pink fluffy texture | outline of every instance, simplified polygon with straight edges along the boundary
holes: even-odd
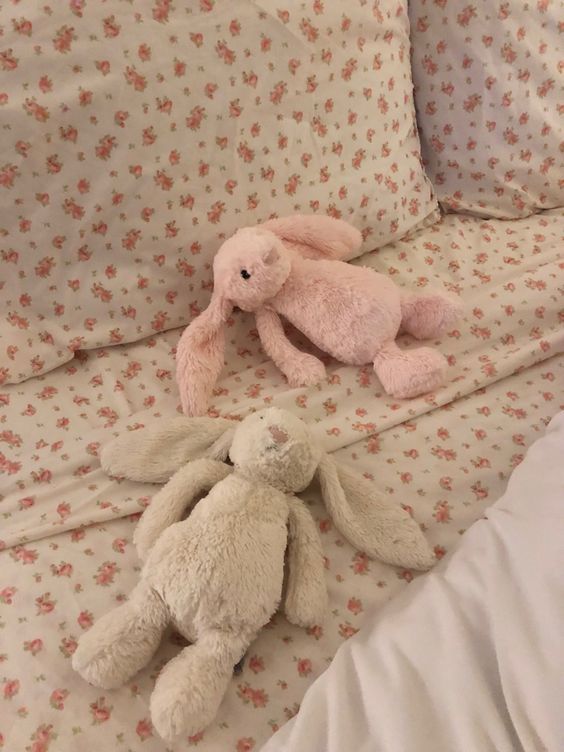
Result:
[[[358,365],[372,363],[385,391],[398,399],[411,398],[435,389],[442,383],[447,363],[437,350],[425,347],[402,352],[394,341],[400,330],[420,339],[437,338],[455,322],[461,310],[458,302],[439,295],[420,296],[403,292],[388,278],[368,268],[348,265],[341,260],[352,257],[362,242],[360,233],[344,221],[323,217],[297,215],[268,222],[258,227],[241,229],[221,247],[214,261],[214,292],[210,306],[183,333],[177,349],[177,379],[184,413],[198,416],[206,412],[211,393],[223,365],[224,325],[234,306],[256,314],[257,327],[264,349],[294,387],[317,383],[325,376],[325,368],[320,360],[295,348],[285,336],[280,316],[284,317],[322,350],[343,363]]]

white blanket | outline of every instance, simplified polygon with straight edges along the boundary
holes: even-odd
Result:
[[[333,664],[307,692],[299,714],[276,734],[261,752],[558,752],[564,749],[564,637],[564,411],[552,420],[545,435],[530,448],[523,463],[514,471],[504,496],[468,532],[452,557],[407,589],[338,650]]]

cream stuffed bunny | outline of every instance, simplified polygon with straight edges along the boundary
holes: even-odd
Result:
[[[177,417],[160,421],[149,428],[120,436],[104,448],[101,459],[103,468],[112,475],[150,482],[167,482],[142,515],[133,538],[143,565],[140,581],[127,602],[102,617],[79,641],[72,665],[89,683],[108,689],[124,684],[148,663],[158,647],[165,628],[171,623],[190,643],[160,673],[150,700],[153,726],[165,740],[200,731],[214,719],[238,661],[283,600],[284,613],[290,622],[305,627],[322,623],[327,605],[322,548],[317,528],[305,504],[293,494],[305,490],[317,472],[325,503],[337,528],[358,549],[392,564],[422,569],[430,568],[434,557],[417,523],[401,508],[377,492],[373,484],[335,462],[318,447],[306,425],[292,413],[271,407],[235,423],[223,419]],[[288,568],[283,588],[286,552]],[[229,453],[233,466],[223,463]]]

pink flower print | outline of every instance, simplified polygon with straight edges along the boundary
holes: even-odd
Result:
[[[93,614],[89,611],[81,611],[78,617],[77,616],[77,621],[79,625],[82,629],[88,629],[92,626],[93,622]]]
[[[152,16],[154,20],[160,23],[166,23],[169,19],[169,13],[172,0],[157,0],[152,10]]]
[[[124,128],[126,122],[129,117],[129,113],[125,111],[119,110],[114,114],[114,123],[119,127]]]
[[[264,671],[264,662],[263,658],[255,655],[250,657],[250,658],[247,664],[248,668],[254,673],[256,674]]]
[[[104,76],[108,75],[110,73],[111,67],[110,62],[107,60],[102,60],[100,61],[96,61],[95,65],[96,65],[97,70],[99,70],[102,74]]]
[[[50,704],[54,709],[59,710],[64,710],[64,705],[65,701],[69,694],[69,691],[66,689],[56,689],[51,692],[50,698]]]
[[[93,725],[97,725],[105,722],[110,719],[113,707],[106,704],[106,700],[104,696],[100,697],[94,702],[90,704]]]
[[[253,150],[248,146],[247,142],[241,142],[237,148],[237,152],[239,156],[245,163],[249,163],[254,160],[255,154]]]
[[[115,562],[105,562],[98,567],[97,574],[93,576],[93,578],[97,585],[106,586],[113,583],[116,574],[120,571]]]
[[[95,153],[98,158],[103,160],[107,160],[111,155],[112,151],[116,148],[117,144],[116,138],[107,134],[100,139],[99,140],[98,144],[95,148]]]
[[[33,549],[27,549],[23,546],[15,546],[10,553],[10,554],[13,559],[20,562],[25,565],[35,563],[38,557],[37,551]]]
[[[15,145],[15,149],[17,153],[21,155],[22,157],[27,158],[32,147],[31,143],[23,140],[18,140]]]
[[[77,647],[77,641],[74,637],[70,636],[70,637],[62,639],[60,644],[59,649],[67,659],[68,658],[73,655]],[[91,622],[89,626],[91,626]]]
[[[35,498],[32,496],[21,498],[18,503],[19,505],[19,509],[22,510],[31,508],[35,503]]]
[[[345,64],[341,71],[341,77],[346,81],[350,81],[351,77],[358,67],[358,60],[354,58],[350,58]]]
[[[76,144],[78,133],[77,129],[72,126],[69,126],[65,128],[61,126],[59,129],[59,134],[62,140],[71,142]]]
[[[121,30],[121,24],[116,23],[115,16],[111,15],[103,20],[103,24],[104,36],[107,38],[114,38],[118,36]]]
[[[145,76],[142,75],[137,72],[134,66],[127,66],[124,75],[127,82],[134,87],[135,91],[141,92],[145,90],[147,83]]]
[[[353,627],[352,625],[347,622],[343,624],[339,624],[339,634],[342,638],[347,639],[349,638],[358,632],[358,629]]]
[[[245,737],[247,738],[242,738],[237,741],[235,750],[238,752],[252,752],[255,747],[255,740],[249,737]]]
[[[164,191],[169,191],[173,186],[174,182],[172,178],[163,170],[158,170],[154,177],[154,181],[156,185],[160,187]]]
[[[43,649],[43,641],[38,638],[28,641],[24,641],[24,650],[31,653],[32,657],[36,655]]]
[[[122,554],[125,552],[125,548],[127,543],[126,539],[122,538],[117,538],[113,541],[112,545],[112,549],[116,552]]]
[[[144,129],[142,133],[142,142],[144,146],[148,146],[154,144],[157,138],[153,125]]]
[[[3,588],[0,592],[0,603],[8,605],[12,605],[14,596],[18,589],[12,586],[8,586]]]
[[[243,75],[243,83],[252,87],[252,88],[256,88],[258,82],[258,78],[257,74],[252,71],[248,73],[244,72]]]
[[[215,49],[216,53],[221,60],[227,65],[232,65],[236,58],[235,52],[228,47],[225,41],[220,41],[216,43]]]
[[[57,513],[62,521],[68,518],[71,512],[71,505],[67,502],[61,502],[57,507]]]
[[[18,175],[19,177],[19,170],[15,165],[11,164],[5,164],[0,170],[0,186],[7,188],[12,188],[15,180]]]
[[[440,501],[435,504],[434,509],[434,517],[437,522],[444,523],[450,522],[451,518],[450,513],[451,507],[447,501]]]
[[[51,594],[48,592],[40,596],[35,599],[37,610],[37,615],[46,615],[52,612],[55,608],[57,601],[52,599],[51,598]]]
[[[294,172],[290,177],[284,187],[285,193],[291,196],[296,194],[298,186],[302,183],[300,176]]]
[[[225,206],[224,202],[218,201],[213,204],[211,208],[207,214],[208,221],[213,224],[217,224],[221,219],[222,216],[225,211]]]
[[[40,105],[36,102],[35,98],[26,98],[24,105],[24,108],[27,114],[32,116],[39,122],[45,122],[49,119],[50,115],[48,109]]]
[[[89,90],[82,89],[80,86],[79,90],[79,94],[78,98],[80,107],[86,107],[92,103],[93,96],[93,92]]]
[[[143,43],[138,48],[138,56],[141,61],[145,62],[151,59],[151,48],[147,44]]]
[[[84,208],[71,198],[67,198],[63,203],[63,210],[75,220],[79,220],[83,218],[85,212]]]
[[[362,613],[363,609],[362,602],[357,598],[353,597],[349,599],[347,605],[347,609],[355,615]]]
[[[273,104],[278,105],[282,100],[284,96],[287,92],[287,84],[283,81],[279,81],[274,87],[271,91],[269,95],[270,100]]]
[[[151,721],[146,719],[142,719],[137,723],[136,728],[136,732],[142,742],[153,736],[153,729]]]
[[[13,698],[19,691],[20,687],[20,683],[18,679],[4,679],[2,687],[2,692],[4,700],[9,700]]]
[[[32,745],[26,747],[26,752],[47,752],[51,742],[56,738],[56,734],[52,731],[54,726],[43,724],[39,726],[31,737]]]
[[[351,567],[354,573],[354,574],[358,574],[363,575],[370,571],[369,560],[366,554],[362,552],[358,552],[354,557]]]
[[[238,685],[237,694],[242,699],[245,704],[252,703],[255,708],[264,707],[267,705],[269,698],[263,689],[254,689],[247,683]]]
[[[67,562],[61,562],[59,565],[51,564],[50,570],[53,575],[57,577],[71,577],[73,570],[73,565]]]
[[[313,627],[309,627],[306,631],[309,636],[313,636],[316,640],[320,640],[324,633],[323,628],[319,625],[314,625]]]
[[[71,42],[76,39],[73,27],[68,27],[65,25],[58,30],[54,39],[53,40],[53,46],[58,52],[65,53],[71,50]]]
[[[10,48],[1,52],[0,53],[0,66],[3,71],[11,71],[15,70],[18,66],[18,59],[13,56],[13,52],[12,48]]]
[[[38,471],[32,471],[32,476],[34,483],[38,484],[43,483],[50,483],[52,478],[52,474],[50,470],[41,467]]]
[[[30,37],[32,33],[32,22],[22,17],[18,20],[12,18],[12,23],[14,31],[22,35]]]
[[[310,659],[298,659],[297,664],[297,669],[299,676],[304,677],[308,676],[312,670],[312,664]]]

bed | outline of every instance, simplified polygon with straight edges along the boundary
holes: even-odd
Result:
[[[241,314],[232,330],[230,362],[234,366],[219,384],[212,409],[234,419],[268,403],[290,407],[307,420],[328,447],[409,508],[422,524],[439,560],[455,551],[467,531],[503,493],[512,470],[522,461],[528,446],[542,434],[550,418],[564,407],[564,342],[561,318],[564,214],[552,212],[513,223],[509,235],[504,221],[448,215],[441,223],[355,261],[391,273],[399,284],[421,286],[435,284],[460,294],[466,306],[465,320],[439,344],[451,364],[448,383],[436,394],[408,402],[395,402],[382,394],[372,372],[331,363],[326,385],[290,391],[253,341],[250,320]],[[110,479],[101,472],[97,457],[100,447],[113,435],[179,409],[172,369],[174,347],[182,330],[172,330],[132,344],[77,352],[73,361],[29,382],[2,387],[2,562],[0,591],[2,622],[2,728],[5,749],[54,749],[59,752],[106,743],[125,750],[140,748],[162,752],[167,748],[151,728],[147,701],[157,670],[178,648],[178,636],[170,633],[150,666],[120,691],[104,692],[89,686],[71,670],[70,658],[78,637],[96,618],[125,597],[137,579],[140,565],[130,541],[135,521],[155,490],[154,486]],[[419,576],[371,561],[354,550],[335,533],[314,488],[305,495],[322,533],[331,601],[330,613],[322,627],[309,632],[293,627],[279,614],[250,649],[242,673],[234,678],[216,723],[202,734],[174,746],[175,751],[194,746],[207,751],[257,749],[297,711],[309,685],[326,670],[338,647]]]
[[[509,476],[564,404],[564,222],[558,88],[560,59],[556,3],[502,3],[480,0],[461,10],[453,0],[387,0],[353,3],[229,0],[145,0],[40,4],[21,0],[0,5],[0,109],[3,123],[0,172],[0,749],[15,752],[75,752],[76,748],[158,752],[256,752],[303,707],[323,718],[322,689],[348,660],[347,646],[370,640],[381,613],[399,639],[402,604],[419,601],[436,578],[372,562],[337,535],[314,487],[304,494],[322,535],[331,605],[324,624],[305,632],[277,615],[253,644],[211,727],[168,748],[151,726],[148,700],[156,675],[165,661],[179,649],[180,637],[169,631],[152,663],[121,690],[102,692],[86,684],[70,667],[77,639],[100,615],[127,597],[141,569],[132,544],[132,530],[157,487],[108,478],[99,467],[99,449],[115,435],[180,412],[174,375],[175,349],[184,327],[207,306],[213,284],[210,265],[217,247],[240,226],[257,224],[271,217],[300,213],[345,218],[363,233],[362,249],[351,263],[373,267],[409,290],[437,290],[461,297],[464,318],[435,344],[449,359],[445,384],[433,394],[404,402],[385,396],[371,368],[347,367],[326,358],[328,377],[315,387],[292,389],[262,351],[252,320],[239,312],[229,321],[226,363],[208,414],[236,420],[268,404],[288,408],[308,422],[326,449],[357,468],[419,520],[439,562],[473,546],[492,504],[505,492]],[[300,720],[272,742],[274,751],[303,737]],[[308,692],[339,654],[335,670]],[[299,347],[309,347],[295,331],[288,334]]]

